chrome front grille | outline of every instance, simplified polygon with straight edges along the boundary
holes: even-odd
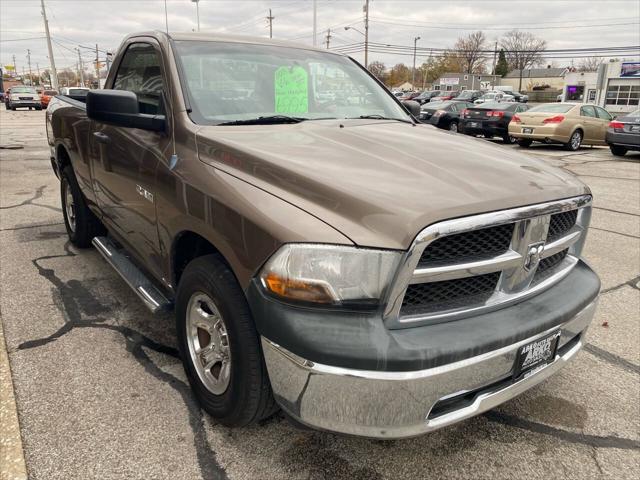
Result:
[[[509,249],[513,233],[514,224],[506,224],[479,230],[451,235],[434,241],[425,249],[419,261],[419,265],[428,265],[432,263],[443,262],[461,261],[467,258],[475,258],[492,257],[504,253]]]
[[[390,291],[385,310],[385,321],[389,328],[399,328],[451,320],[516,301],[544,290],[565,276],[578,262],[591,214],[591,196],[584,196],[559,201],[445,221],[426,228],[420,233],[407,253],[395,282]]]

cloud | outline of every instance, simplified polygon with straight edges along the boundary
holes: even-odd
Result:
[[[414,37],[421,36],[418,46],[438,48],[451,46],[458,37],[476,29],[483,29],[492,43],[507,29],[517,27],[546,39],[549,48],[577,48],[607,46],[640,45],[640,30],[637,23],[640,16],[640,2],[634,1],[545,0],[527,1],[462,1],[456,2],[371,0],[370,38],[372,42],[412,45]],[[102,50],[115,50],[124,36],[133,31],[165,30],[164,0],[46,0],[56,63],[59,67],[75,67],[78,45],[95,48],[96,42]],[[310,44],[312,40],[312,0],[234,0],[199,0],[201,29],[243,35],[268,36],[267,17],[270,7],[274,18],[273,27],[274,37]],[[32,67],[46,68],[49,62],[45,39],[21,40],[45,35],[39,0],[1,0],[0,6],[0,61],[3,65],[11,63],[14,54],[20,72],[26,65],[27,48],[31,50]],[[363,30],[363,0],[318,0],[318,44],[322,47],[328,28],[331,28],[331,46],[362,42],[363,37],[354,30],[345,31],[343,26],[350,25]],[[196,28],[196,7],[190,0],[167,0],[169,31],[190,31]],[[389,65],[401,62],[410,63],[410,57],[371,53],[370,60],[380,60]],[[92,62],[96,52],[81,47],[83,62]],[[575,25],[617,24],[635,22],[631,25],[580,27]],[[355,53],[354,57],[363,62],[363,53]]]

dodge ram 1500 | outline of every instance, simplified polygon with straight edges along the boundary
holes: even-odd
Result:
[[[415,118],[416,104],[403,104],[352,58],[326,51],[277,41],[191,33],[182,35],[148,32],[128,36],[117,53],[103,90],[91,90],[86,97],[52,99],[46,114],[53,169],[60,180],[64,219],[69,238],[78,248],[94,245],[152,311],[174,309],[179,347],[188,379],[203,408],[223,424],[239,427],[262,419],[280,407],[292,420],[318,429],[379,438],[403,438],[425,433],[483,412],[519,394],[558,371],[581,350],[601,286],[597,276],[581,257],[590,218],[592,197],[587,187],[573,176],[520,153],[420,124]]]

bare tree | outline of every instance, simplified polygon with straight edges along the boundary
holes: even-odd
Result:
[[[385,81],[386,68],[385,64],[379,61],[374,61],[369,63],[368,69],[371,73],[381,81]]]
[[[459,59],[465,73],[483,73],[485,70],[485,64],[486,60],[483,54],[483,50],[486,43],[486,37],[482,31],[476,31],[463,38],[459,38],[456,42],[452,51]]]
[[[531,68],[543,62],[543,54],[546,49],[546,41],[536,37],[530,33],[517,30],[513,30],[506,33],[500,41],[500,46],[504,50],[510,68],[519,70],[519,91],[522,87],[522,80],[523,70],[527,68]]]
[[[578,65],[578,72],[593,72],[597,71],[600,64],[603,63],[602,59],[597,57],[589,57],[582,59]]]

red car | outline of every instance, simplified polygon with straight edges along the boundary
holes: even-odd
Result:
[[[439,96],[431,98],[431,102],[440,101],[445,101],[453,99],[459,95],[461,91],[443,91]]]
[[[59,94],[57,91],[53,90],[44,90],[40,95],[41,103],[43,108],[47,108],[51,98]]]

